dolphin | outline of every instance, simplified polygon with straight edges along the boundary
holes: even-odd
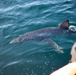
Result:
[[[64,52],[60,49],[62,49],[56,42],[51,39],[50,38],[54,36],[54,37],[58,35],[69,34],[74,34],[76,31],[76,27],[72,26],[74,25],[69,26],[69,20],[66,20],[64,21],[56,27],[49,27],[36,30],[29,32],[25,33],[14,39],[10,41],[10,45],[12,43],[17,43],[26,41],[31,40],[41,40],[49,44],[55,48],[56,48],[56,51],[59,52],[63,53]]]

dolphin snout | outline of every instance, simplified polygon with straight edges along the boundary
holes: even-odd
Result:
[[[10,44],[15,43],[15,40],[11,40],[13,41],[10,41]]]
[[[20,39],[16,38],[12,40],[11,39],[10,44],[14,43],[18,43],[20,41],[18,40]]]
[[[12,41],[10,41],[10,44],[14,42]]]

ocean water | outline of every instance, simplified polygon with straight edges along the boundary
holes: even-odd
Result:
[[[53,27],[59,26],[57,25],[67,19],[71,22],[68,24],[76,25],[76,1],[74,0],[0,0],[0,75],[48,75],[54,71],[68,63],[70,59],[70,54],[71,48],[73,44],[76,40],[75,41],[75,37],[71,36],[63,36],[63,35],[59,37],[53,37],[53,39],[58,45],[62,47],[64,52],[63,54],[59,53],[57,53],[53,47],[41,41],[34,40],[16,44],[9,44],[10,41],[15,38],[22,34],[26,33],[27,32],[43,28],[49,27]]]

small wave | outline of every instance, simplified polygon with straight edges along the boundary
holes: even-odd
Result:
[[[20,59],[19,61],[15,61],[7,64],[6,66],[5,64],[5,67],[13,65],[18,63],[22,61]]]
[[[12,7],[2,8],[0,9],[0,13],[3,13],[14,9],[16,6],[10,6]]]
[[[6,28],[12,25],[10,24],[6,25],[0,26],[0,28]]]
[[[53,2],[51,1],[34,1],[32,2],[27,2],[22,5],[16,5],[19,7],[25,8],[34,6],[45,5],[53,4]]]
[[[10,66],[13,65],[17,64],[21,62],[21,60],[16,61],[12,62],[6,64],[6,65],[1,68],[0,72],[5,68]]]

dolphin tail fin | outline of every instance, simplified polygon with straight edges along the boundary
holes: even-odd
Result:
[[[49,44],[55,48],[56,50],[56,52],[61,53],[65,53],[61,50],[63,49],[59,46],[58,45],[58,44],[49,38],[45,38],[43,41]]]

